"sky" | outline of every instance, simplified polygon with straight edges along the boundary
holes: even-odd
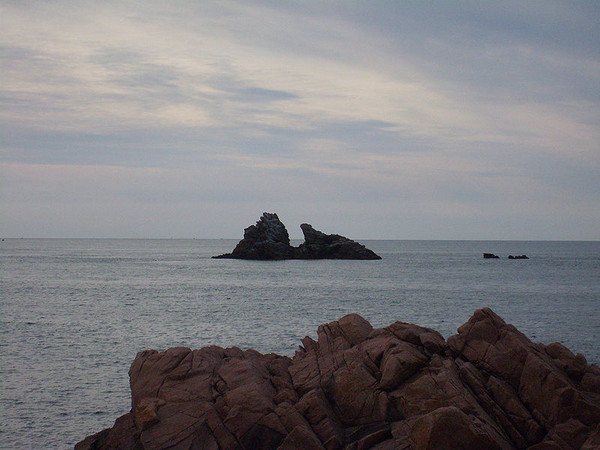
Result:
[[[354,239],[449,239],[600,240],[600,2],[590,1],[296,1],[10,1],[0,3],[0,237],[236,238],[265,211],[278,213],[293,238],[301,238],[300,224],[306,222],[327,233],[339,233]]]

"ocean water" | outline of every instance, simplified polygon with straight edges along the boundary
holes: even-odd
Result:
[[[236,240],[61,240],[5,239],[0,244],[0,448],[69,448],[86,436],[107,427],[130,408],[128,369],[137,352],[150,348],[161,350],[180,345],[196,348],[208,345],[235,346],[292,355],[305,335],[315,337],[317,326],[352,312],[360,313],[378,328],[399,320],[434,328],[448,337],[478,309],[487,305],[535,341],[547,343],[558,341],[585,355],[589,362],[600,363],[600,242],[416,241],[362,241],[384,258],[379,261],[287,261],[269,262],[210,259],[214,255],[232,250]],[[508,254],[528,254],[530,260],[507,260]],[[484,251],[500,255],[501,259],[483,260]]]

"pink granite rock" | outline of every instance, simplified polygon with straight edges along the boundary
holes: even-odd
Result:
[[[600,448],[600,369],[560,344],[535,344],[489,309],[479,310],[447,341],[433,330],[397,321],[386,328],[374,329],[363,317],[353,314],[319,327],[316,341],[307,336],[293,358],[234,348],[206,347],[197,351],[179,347],[162,352],[145,351],[138,354],[131,367],[132,410],[118,419],[113,427],[91,436],[76,445],[76,449],[297,449],[448,449],[587,449]]]

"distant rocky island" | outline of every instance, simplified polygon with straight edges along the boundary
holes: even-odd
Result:
[[[510,255],[509,254],[508,259],[514,260],[512,259],[529,259],[529,257],[527,255],[523,254],[524,255],[519,255],[513,256],[515,255]],[[484,253],[483,256],[484,259],[499,259],[499,256],[496,255],[492,253]]]
[[[244,230],[244,237],[237,245],[231,253],[216,256],[212,258],[227,258],[257,260],[313,259],[336,259],[375,260],[382,258],[364,246],[343,236],[335,234],[326,234],[314,229],[311,225],[305,223],[300,226],[304,235],[304,242],[298,247],[291,246],[289,235],[285,226],[279,219],[277,214],[265,212],[255,225],[250,226]]]
[[[499,256],[496,255],[492,253],[484,253],[483,256],[484,259],[499,259]]]
[[[132,400],[132,410],[116,420],[113,427],[88,437],[75,446],[76,450],[107,449],[378,449],[524,449],[547,450],[600,448],[600,369],[558,342],[547,345],[534,343],[488,308],[479,310],[447,340],[434,330],[398,321],[384,328],[374,329],[368,321],[354,313],[318,327],[317,340],[306,337],[293,358],[249,350],[211,346],[196,350],[180,347],[161,352],[148,350],[138,353],[129,371]]]

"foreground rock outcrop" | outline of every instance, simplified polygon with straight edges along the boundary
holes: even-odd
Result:
[[[306,241],[298,247],[293,247],[290,243],[289,235],[285,227],[276,214],[265,212],[257,222],[244,230],[244,236],[231,253],[219,255],[213,258],[226,258],[266,260],[301,259],[350,259],[369,260],[382,259],[377,254],[358,243],[345,237],[334,234],[328,235],[315,229],[309,224],[300,225]]]
[[[77,444],[76,449],[158,449],[171,448],[194,449],[485,449],[600,449],[600,369],[558,343],[547,345],[534,343],[487,308],[477,311],[447,342],[437,331],[398,321],[385,328],[375,329],[362,317],[353,314],[319,327],[317,341],[307,336],[293,358],[234,348],[207,347],[202,349],[174,348],[161,352],[150,350],[138,354],[129,371],[132,394],[132,410],[118,419],[113,427],[89,437]]]

